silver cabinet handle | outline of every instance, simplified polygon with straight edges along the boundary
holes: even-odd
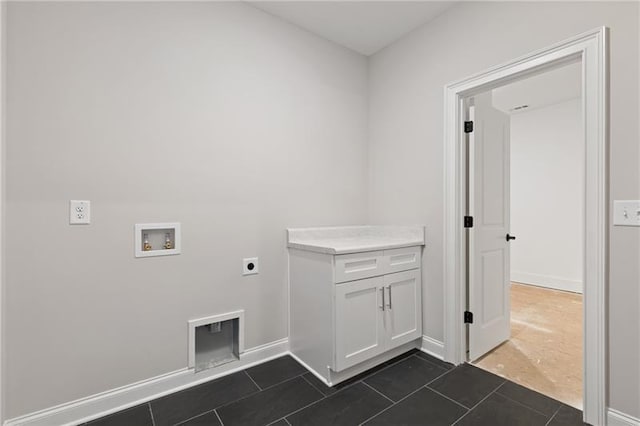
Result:
[[[385,309],[385,296],[384,287],[380,288],[382,295],[382,305],[380,307],[382,310],[383,312]]]
[[[391,310],[392,308],[392,304],[391,285],[390,285],[387,287],[389,292],[389,298],[388,309]]]

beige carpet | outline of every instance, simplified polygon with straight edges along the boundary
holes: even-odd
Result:
[[[552,290],[523,284],[512,283],[511,294],[511,339],[476,361],[475,365],[582,410],[582,295],[568,292]]]

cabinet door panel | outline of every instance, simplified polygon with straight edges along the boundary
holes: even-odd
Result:
[[[422,336],[422,324],[421,277],[420,270],[410,270],[412,271],[401,272],[384,276],[384,286],[387,293],[386,298],[386,313],[388,320],[386,324],[388,336],[387,350],[398,346],[418,338]]]
[[[385,350],[385,333],[383,321],[382,276],[335,285],[335,334],[336,338],[334,371],[339,371],[359,363],[379,354]]]

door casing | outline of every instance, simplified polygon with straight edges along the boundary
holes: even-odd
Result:
[[[465,157],[463,123],[464,119],[464,100],[469,97],[577,60],[582,63],[582,110],[585,157],[584,255],[583,384],[584,420],[591,424],[606,424],[607,363],[606,338],[606,292],[608,272],[608,105],[608,28],[600,27],[491,69],[445,86],[444,150],[445,154],[444,257],[444,348],[445,360],[456,365],[466,361],[466,336],[463,318],[466,302],[466,249],[463,219],[465,208]]]

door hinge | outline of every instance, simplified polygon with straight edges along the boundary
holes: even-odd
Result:
[[[469,311],[465,311],[464,314],[464,323],[467,324],[472,324],[473,322],[473,313]]]
[[[474,128],[474,122],[472,121],[465,121],[464,124],[464,131],[465,133],[469,133],[473,132]]]
[[[464,227],[467,228],[472,228],[473,226],[473,217],[471,216],[464,216]]]

